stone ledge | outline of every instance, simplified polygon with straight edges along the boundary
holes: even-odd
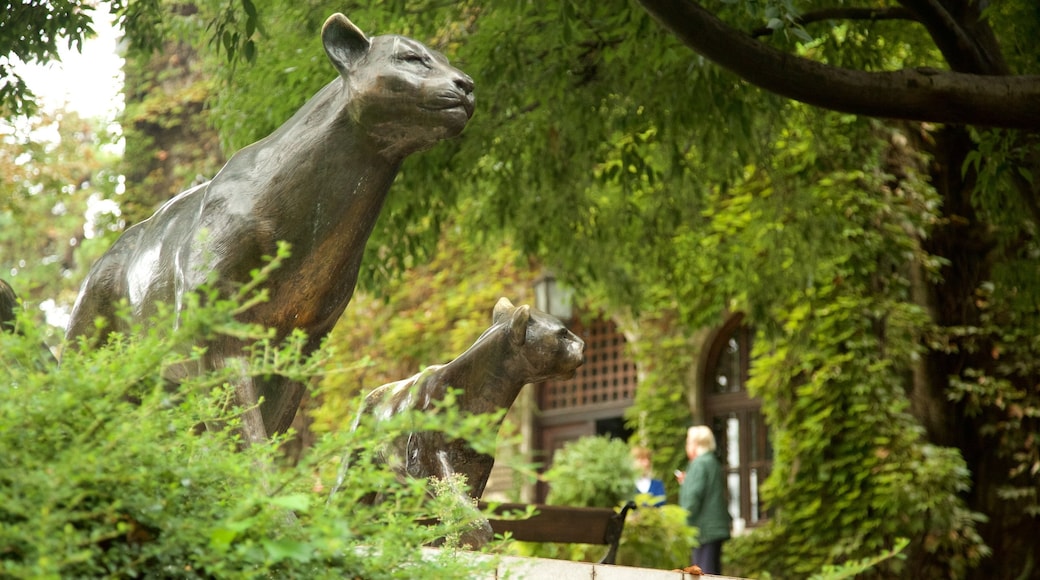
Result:
[[[513,556],[497,556],[500,563],[493,576],[485,576],[480,580],[544,580],[548,579],[557,580],[741,580],[733,577],[710,575],[696,575],[675,571],[562,560]],[[481,559],[496,557],[483,554],[472,554],[472,557]]]

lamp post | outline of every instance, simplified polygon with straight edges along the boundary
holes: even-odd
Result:
[[[573,291],[559,284],[551,272],[546,271],[534,282],[535,302],[536,308],[563,321],[571,320],[573,314],[572,303]]]
[[[572,306],[573,290],[560,286],[553,273],[544,269],[533,283],[535,298],[535,308],[559,319],[565,323],[569,323],[573,316]],[[539,408],[538,400],[542,388],[542,384],[525,386],[514,406],[520,406],[520,421],[522,433],[521,456],[528,460],[533,458],[536,435],[541,430],[536,423],[535,416]],[[524,501],[532,503],[538,495],[537,484],[532,482],[523,485],[520,493]]]

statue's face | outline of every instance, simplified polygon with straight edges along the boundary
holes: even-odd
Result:
[[[463,72],[451,66],[443,55],[414,40],[399,36],[380,36],[371,39],[369,49],[352,62],[343,75],[350,92],[347,114],[380,144],[381,149],[387,152],[405,154],[430,147],[440,140],[456,136],[461,132],[474,112],[473,80]]]
[[[543,380],[550,378],[566,379],[574,376],[577,368],[584,363],[585,342],[569,330],[555,317],[532,308],[526,330],[526,343],[523,350],[532,367],[538,370],[538,379]],[[533,378],[530,382],[536,382]]]

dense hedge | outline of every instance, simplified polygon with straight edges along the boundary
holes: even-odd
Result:
[[[211,374],[191,379],[173,389],[162,376],[172,364],[192,362],[201,354],[190,346],[197,337],[225,332],[259,337],[250,369],[256,374],[279,373],[306,379],[323,366],[322,356],[300,357],[300,335],[279,346],[268,341],[266,332],[235,323],[236,302],[211,300],[209,306],[191,308],[174,332],[169,316],[139,329],[139,339],[116,338],[108,347],[80,354],[68,348],[59,367],[43,358],[32,322],[23,316],[17,323],[22,334],[0,333],[0,364],[5,382],[0,414],[0,576],[44,578],[71,577],[203,577],[412,578],[418,565],[430,577],[469,578],[494,562],[477,563],[450,549],[433,554],[420,548],[439,538],[452,538],[473,521],[473,511],[461,511],[448,497],[428,498],[426,481],[399,482],[385,469],[371,464],[374,445],[405,430],[434,428],[471,439],[480,449],[489,450],[495,435],[486,433],[483,418],[461,418],[448,406],[431,415],[403,416],[378,427],[378,431],[325,436],[296,467],[279,465],[279,441],[243,448],[234,428],[238,420],[225,375]],[[379,488],[391,502],[370,507],[356,502],[363,493]],[[199,433],[198,425],[223,421],[227,429]],[[337,470],[338,460],[349,451],[355,457],[349,469]],[[437,516],[443,523],[424,527],[415,521]],[[328,500],[337,475],[342,476],[337,493]]]

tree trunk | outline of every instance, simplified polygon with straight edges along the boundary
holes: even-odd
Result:
[[[128,195],[121,202],[121,210],[128,226],[149,217],[160,205],[195,183],[210,179],[224,162],[218,135],[208,121],[205,110],[206,101],[210,96],[207,76],[202,72],[198,54],[188,42],[171,40],[165,43],[161,52],[146,55],[131,51],[124,68],[125,78],[124,91],[127,109],[122,118],[127,146],[122,168],[127,180]]]
[[[992,338],[960,337],[948,350],[931,350],[926,360],[925,380],[916,382],[912,395],[912,410],[925,427],[932,443],[959,448],[973,477],[973,487],[966,498],[969,509],[985,514],[989,521],[979,524],[978,531],[994,553],[981,564],[987,576],[994,578],[1038,578],[1037,566],[1030,555],[1035,553],[1037,539],[1040,535],[1040,519],[1026,515],[1020,502],[1001,498],[998,491],[1007,484],[1013,463],[997,450],[1001,444],[997,436],[986,434],[985,426],[997,420],[994,409],[985,409],[979,414],[968,413],[964,404],[948,400],[952,376],[971,381],[965,372],[971,368],[990,375],[995,367]],[[932,154],[931,182],[943,199],[944,220],[925,243],[925,250],[950,261],[942,272],[942,280],[931,288],[931,306],[935,322],[942,328],[980,326],[981,313],[976,304],[977,291],[983,283],[991,279],[997,243],[991,231],[991,225],[982,219],[971,201],[976,185],[974,171],[961,172],[965,158],[974,146],[966,130],[956,127],[946,127],[935,133],[933,143],[921,145]]]

